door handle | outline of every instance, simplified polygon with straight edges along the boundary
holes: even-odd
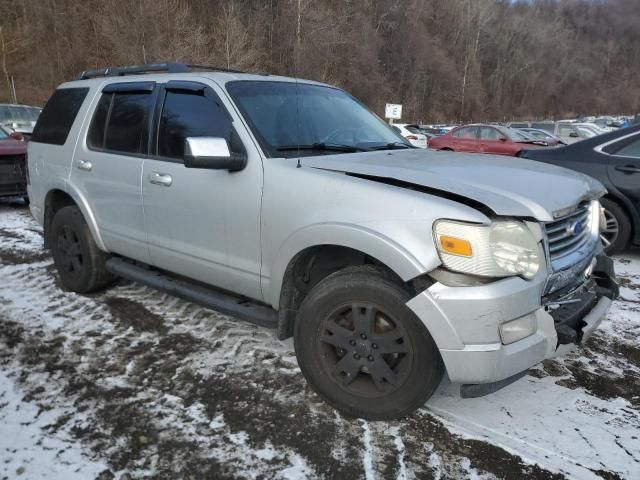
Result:
[[[172,183],[172,179],[171,175],[157,172],[151,172],[149,175],[149,179],[150,183],[158,185],[169,187]]]
[[[625,166],[619,166],[615,167],[616,170],[627,173],[631,174],[634,173],[640,173],[640,167],[638,167],[631,165],[627,165]]]
[[[92,164],[90,161],[82,160],[78,160],[76,164],[78,169],[87,171],[91,171],[92,169]]]

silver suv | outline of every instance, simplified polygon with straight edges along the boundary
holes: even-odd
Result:
[[[399,418],[424,404],[446,373],[466,397],[490,393],[519,377],[530,367],[585,339],[599,325],[617,291],[610,260],[602,254],[598,233],[602,185],[588,177],[550,165],[495,156],[478,156],[415,149],[349,94],[337,88],[311,81],[167,64],[88,71],[54,91],[37,124],[29,148],[31,212],[41,224],[63,285],[80,294],[105,288],[118,276],[142,282],[229,314],[275,328],[280,339],[292,336],[302,374],[321,397],[347,415],[373,419]]]

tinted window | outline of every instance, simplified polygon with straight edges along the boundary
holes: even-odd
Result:
[[[618,156],[632,157],[636,158],[640,158],[640,135],[630,142],[626,141],[624,146],[620,148],[619,144],[615,146],[618,147],[614,149],[614,154]]]
[[[480,137],[481,139],[490,140],[499,140],[501,136],[500,132],[497,130],[493,128],[489,127],[483,127],[481,128],[480,129]]]
[[[88,88],[70,88],[66,89],[59,89],[55,91],[47,103],[39,117],[33,131],[31,141],[59,145],[63,145],[66,141],[67,137],[80,108],[89,90]]]
[[[174,158],[183,158],[184,152],[184,145],[186,137],[219,137],[224,138],[231,144],[232,123],[227,113],[222,107],[217,99],[212,98],[210,91],[206,96],[203,92],[179,91],[167,91],[165,99],[158,132],[158,156]]]
[[[87,139],[87,143],[90,148],[99,149],[104,148],[105,130],[106,122],[113,94],[103,94],[97,106],[92,120]]]
[[[148,113],[153,97],[148,93],[135,93],[125,92],[123,93],[113,93],[111,111],[107,120],[107,127],[104,148],[111,151],[130,153],[146,153],[147,148],[147,125]]]
[[[529,127],[529,124],[527,123],[511,123],[509,126],[512,128],[524,128]]]
[[[471,139],[475,139],[476,137],[476,129],[477,128],[474,127],[470,128],[465,128],[459,129],[453,132],[453,136],[458,138]]]

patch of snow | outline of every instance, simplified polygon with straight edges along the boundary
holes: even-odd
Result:
[[[363,433],[362,439],[363,445],[363,463],[365,478],[367,480],[375,480],[375,473],[373,465],[373,445],[371,431],[368,422],[364,420],[361,420],[361,424]]]
[[[70,413],[56,408],[41,410],[23,399],[13,380],[0,370],[0,459],[0,478],[58,478],[67,480],[95,478],[98,474],[107,469],[107,465],[103,462],[90,459],[84,454],[81,446],[65,436],[50,432],[49,426],[56,421],[58,417]]]

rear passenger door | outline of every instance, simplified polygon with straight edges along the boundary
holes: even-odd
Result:
[[[142,188],[150,258],[152,264],[163,269],[253,298],[261,299],[260,280],[260,206],[262,191],[262,164],[256,149],[251,147],[246,131],[240,124],[240,120],[229,103],[223,103],[224,93],[214,84],[186,81],[170,81],[160,91],[155,117],[153,155],[144,162]],[[232,152],[248,154],[247,166],[239,172],[184,167],[184,144],[187,137],[220,137],[226,140]]]
[[[607,167],[609,178],[615,187],[625,195],[630,201],[636,205],[640,205],[640,134],[629,137],[608,145],[602,148],[602,152],[611,156],[611,161],[607,163]]]
[[[452,135],[454,139],[454,150],[461,152],[481,152],[480,140],[477,137],[477,127],[465,127],[454,131]]]
[[[142,207],[141,180],[143,161],[148,152],[149,127],[155,95],[155,82],[120,82],[106,85],[97,98],[91,121],[84,136],[85,141],[78,145],[73,160],[71,181],[88,202],[95,217],[106,248],[110,251],[145,262],[149,261]]]

